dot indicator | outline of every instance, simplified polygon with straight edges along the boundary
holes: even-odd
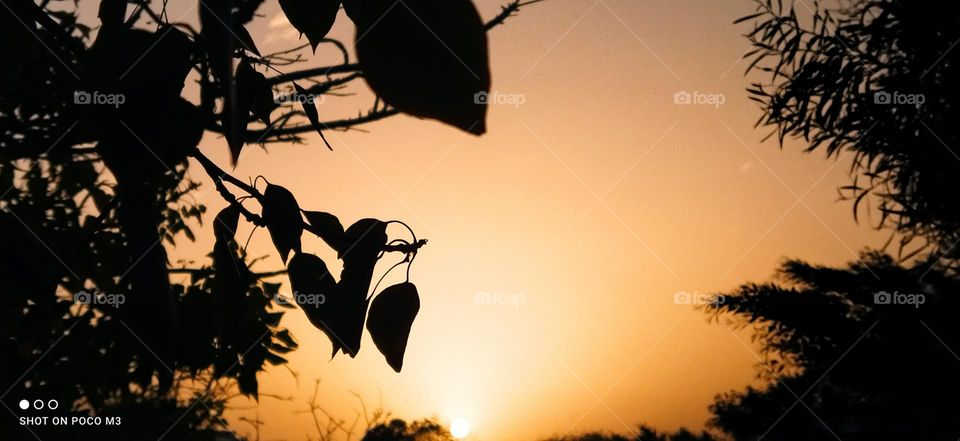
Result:
[[[25,410],[29,409],[30,405],[30,403],[28,400],[24,399],[20,401],[19,404],[20,409]]]

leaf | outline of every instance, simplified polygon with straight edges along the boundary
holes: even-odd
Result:
[[[373,91],[388,104],[405,113],[419,117],[439,120],[475,135],[483,134],[486,130],[485,122],[487,107],[485,94],[489,92],[490,80],[487,39],[483,21],[470,0],[405,0],[398,6],[389,1],[347,0],[344,5],[348,14],[357,26],[356,51],[365,79]]]
[[[337,286],[339,299],[343,302],[342,313],[344,318],[342,326],[338,328],[338,334],[344,341],[344,352],[354,358],[359,351],[368,302],[367,297],[374,271],[380,252],[387,241],[386,223],[375,219],[362,219],[349,227],[344,234],[344,248],[340,254],[343,261],[343,269]]]
[[[303,110],[308,119],[313,127],[321,137],[328,149],[332,151],[332,148],[325,138],[322,132],[318,114],[315,103],[311,95],[307,91],[297,84],[293,83],[295,89],[297,93]]]
[[[240,392],[245,395],[251,396],[256,400],[258,400],[258,381],[256,377],[256,371],[242,370],[237,377],[237,382]]]
[[[262,203],[263,207],[262,215],[273,242],[281,256],[283,262],[287,261],[290,249],[298,253],[301,251],[301,243],[300,239],[303,228],[303,223],[298,204],[292,193],[283,187],[269,183],[264,192]]]
[[[412,325],[420,307],[420,300],[415,284],[405,282],[388,287],[372,300],[367,321],[367,328],[377,348],[385,357],[389,365],[397,372],[401,371],[404,355]]]
[[[351,225],[344,233],[344,243],[343,250],[338,252],[338,257],[344,260],[344,266],[347,267],[353,264],[368,261],[371,259],[376,260],[377,256],[387,242],[386,227],[386,223],[377,219],[370,218],[366,218],[358,221]]]
[[[306,35],[314,52],[320,42],[327,34],[334,24],[341,2],[340,0],[279,0],[280,6],[289,21],[302,35]]]
[[[238,47],[239,47],[260,57],[262,56],[256,46],[254,41],[245,26],[235,22],[234,33]]]
[[[219,212],[215,218],[213,228],[215,237],[218,242],[228,243],[234,239],[238,225],[240,210],[236,205],[232,204]]]
[[[307,253],[298,253],[291,258],[288,267],[288,274],[295,299],[300,295],[320,295],[324,296],[323,303],[297,302],[312,324],[326,334],[333,346],[334,356],[341,345],[341,340],[337,336],[338,320],[342,317],[335,281],[321,258]]]
[[[310,232],[320,238],[332,248],[339,253],[343,250],[344,240],[344,229],[341,223],[337,217],[329,213],[316,211],[305,211],[304,214],[307,220],[308,224],[305,228]]]
[[[264,75],[258,72],[248,63],[241,63],[237,71],[237,88],[238,102],[242,103],[244,107],[252,113],[266,125],[270,125],[270,114],[277,106],[273,96],[272,88],[266,79]]]
[[[127,4],[127,0],[101,0],[98,12],[98,17],[104,27],[112,27],[122,25],[126,16]]]

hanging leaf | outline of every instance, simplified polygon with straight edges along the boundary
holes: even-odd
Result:
[[[262,216],[275,246],[280,254],[282,261],[286,262],[290,251],[294,250],[298,254],[301,250],[301,243],[300,239],[303,228],[303,224],[298,204],[292,193],[283,187],[269,183],[264,192],[262,203],[263,207]]]
[[[387,242],[386,223],[375,219],[362,219],[349,227],[344,234],[344,246],[341,255],[343,262],[343,268],[338,286],[338,293],[344,304],[343,310],[344,324],[338,331],[345,343],[343,351],[352,357],[356,356],[359,351],[368,302],[367,297],[379,253]]]
[[[336,283],[322,259],[314,255],[306,253],[299,253],[292,257],[288,266],[288,275],[295,298],[314,301],[298,302],[298,306],[302,309],[312,324],[325,333],[330,340],[333,347],[333,356],[342,347],[341,340],[336,332],[343,315],[339,308],[341,304],[336,287]],[[323,296],[322,300],[319,295]]]
[[[215,218],[213,228],[216,241],[227,243],[234,239],[238,225],[240,210],[236,205],[232,204],[219,212]]]
[[[377,348],[385,357],[389,365],[397,372],[401,371],[404,355],[412,325],[420,307],[420,300],[415,284],[405,282],[388,287],[372,300],[367,321],[367,328]]]
[[[258,56],[258,57],[262,57],[256,46],[254,41],[245,26],[234,21],[234,27],[233,31],[235,35],[237,47],[241,48]]]
[[[266,125],[270,125],[270,114],[277,106],[273,96],[272,88],[267,81],[264,75],[258,72],[248,63],[244,62],[238,67],[237,76],[237,89],[238,101]]]
[[[334,23],[341,4],[340,0],[279,0],[280,6],[289,21],[302,35],[306,35],[314,52],[322,39],[327,35]]]
[[[329,213],[316,211],[304,211],[308,224],[305,228],[310,232],[319,237],[332,248],[339,253],[343,251],[344,239],[344,229],[341,223],[337,217]]]
[[[419,117],[435,119],[476,135],[486,132],[486,95],[490,87],[490,79],[487,40],[483,21],[470,0],[405,0],[398,4],[388,0],[346,0],[344,7],[357,27],[355,47],[365,79],[373,91],[387,103],[403,112]]]
[[[317,109],[312,95],[296,83],[293,83],[295,89],[299,97],[298,101],[300,101],[303,110],[308,119],[313,127],[321,137],[321,138],[329,150],[333,150],[332,148],[325,138],[322,132]]]

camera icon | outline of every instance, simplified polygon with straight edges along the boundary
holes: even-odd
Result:
[[[892,101],[892,95],[888,92],[883,91],[879,91],[874,94],[874,104],[890,104]]]
[[[93,299],[91,294],[87,292],[83,291],[79,291],[73,297],[74,299],[74,303],[84,304],[85,305],[89,305],[92,303]]]
[[[690,304],[692,300],[691,296],[688,292],[684,291],[679,291],[674,294],[673,299],[675,304]]]
[[[481,91],[474,94],[474,103],[479,105],[482,104],[487,104],[489,99],[488,94],[486,91]]]
[[[74,104],[84,105],[92,103],[92,98],[90,93],[85,91],[74,91]]]
[[[692,103],[692,93],[685,91],[679,91],[673,94],[673,98],[674,104],[686,105]]]
[[[293,303],[290,301],[295,299],[289,299],[286,297],[278,293],[274,295],[273,300],[278,304],[284,306],[290,305]]]
[[[874,294],[874,303],[880,305],[887,305],[891,304],[892,298],[890,293],[883,291],[881,291]]]

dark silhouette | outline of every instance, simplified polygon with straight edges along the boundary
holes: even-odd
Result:
[[[874,224],[898,234],[903,258],[924,250],[940,253],[947,259],[955,259],[959,250],[953,246],[960,237],[960,205],[955,202],[960,186],[960,174],[955,172],[960,160],[956,149],[960,136],[955,124],[959,116],[960,88],[956,82],[960,55],[951,49],[960,36],[960,18],[922,3],[897,0],[857,0],[835,10],[816,9],[810,24],[801,18],[811,11],[793,2],[760,0],[757,12],[737,20],[754,23],[747,36],[755,48],[749,53],[750,71],[760,78],[749,87],[751,98],[761,103],[763,114],[757,125],[772,126],[781,142],[790,135],[808,142],[808,152],[822,149],[830,156],[839,157],[850,154],[854,161],[853,182],[839,191],[853,203],[855,217],[861,205],[872,206],[878,216]],[[927,242],[928,248],[915,243]]]
[[[167,12],[140,1],[100,0],[96,30],[77,22],[77,3],[64,1],[3,0],[0,19],[5,64],[0,73],[0,269],[4,284],[0,302],[0,439],[222,439],[234,438],[221,415],[234,390],[257,399],[259,391],[257,377],[267,364],[284,364],[284,355],[298,347],[292,335],[278,325],[291,298],[331,340],[334,351],[356,356],[369,304],[383,304],[369,330],[391,366],[399,372],[420,297],[411,283],[371,289],[376,262],[387,253],[400,253],[408,267],[423,244],[403,222],[362,219],[346,228],[334,214],[303,209],[292,192],[262,176],[249,183],[228,173],[196,148],[205,131],[223,135],[235,165],[245,145],[303,141],[302,134],[349,128],[404,112],[441,120],[476,134],[483,132],[486,103],[473,100],[489,83],[485,31],[503,22],[525,4],[515,0],[484,25],[469,0],[450,1],[464,16],[425,15],[416,21],[398,10],[364,40],[365,54],[354,64],[342,43],[326,38],[341,6],[340,0],[282,0],[283,11],[309,43],[274,54],[261,54],[246,29],[263,0],[204,0],[199,3],[200,29],[168,20]],[[217,241],[207,263],[170,262],[164,248],[194,238],[194,229],[206,209],[191,197],[200,184],[186,177],[191,157],[210,178],[228,207],[217,214],[212,228]],[[370,76],[394,75],[404,81],[372,86],[381,98],[358,117],[322,121],[314,99]],[[255,271],[236,233],[240,220],[266,229],[283,261],[290,264],[289,280],[297,292],[281,296],[275,278],[287,270]],[[441,37],[469,41],[452,48],[425,44],[416,55],[440,64],[384,65],[380,57],[407,36],[423,34],[423,26],[458,31]],[[17,416],[119,417],[122,426],[68,427],[20,422]],[[321,237],[343,259],[343,271],[336,281],[321,259],[300,247],[303,231]],[[294,69],[320,43],[343,49],[343,62],[319,68]],[[380,4],[372,0],[344,0],[353,18]],[[21,399],[58,400],[59,409],[45,411]],[[386,226],[392,224],[404,226],[411,237],[387,237]],[[186,79],[199,83],[199,96],[183,96]],[[397,98],[397,86],[416,96]],[[470,68],[449,60],[471,59]],[[482,76],[464,83],[473,69]],[[407,1],[420,10],[426,0]],[[378,288],[389,296],[377,303]]]

